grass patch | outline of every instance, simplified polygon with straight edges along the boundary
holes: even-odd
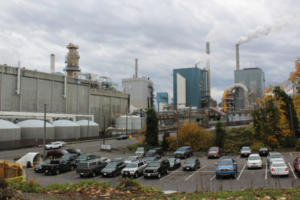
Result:
[[[39,193],[44,191],[44,188],[42,187],[33,180],[35,179],[31,179],[31,180],[27,182],[28,181],[7,181],[8,185],[9,188],[15,190],[19,190],[23,192],[30,193]]]

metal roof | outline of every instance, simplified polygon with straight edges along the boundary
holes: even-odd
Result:
[[[20,127],[19,127],[13,123],[9,121],[0,119],[0,129],[20,129]]]
[[[54,127],[78,127],[80,126],[76,123],[72,121],[66,120],[55,120],[57,121],[53,121],[53,123],[52,123]]]
[[[87,125],[92,126],[99,126],[99,124],[93,121],[84,120],[80,120],[76,122],[78,125],[83,126],[89,126]]]
[[[16,125],[22,128],[40,128],[44,127],[44,121],[40,120],[33,119],[31,120],[25,120],[17,123]],[[46,127],[54,127],[53,125],[47,122],[46,123]]]

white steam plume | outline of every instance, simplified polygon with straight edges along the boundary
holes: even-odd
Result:
[[[249,31],[249,32],[246,36],[242,36],[239,40],[237,44],[241,44],[246,43],[262,36],[266,36],[270,34],[272,32],[281,30],[286,24],[287,23],[277,23],[272,25],[268,25],[258,26],[258,27],[254,29]]]

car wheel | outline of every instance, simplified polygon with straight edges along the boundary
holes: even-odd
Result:
[[[166,170],[165,172],[166,176],[168,174],[168,170]]]
[[[71,164],[70,171],[73,171],[74,170],[74,166],[72,165]]]
[[[234,179],[236,178],[236,174],[235,172],[232,176],[233,180]]]
[[[136,172],[134,175],[135,178],[138,178],[139,176],[140,175]]]
[[[161,178],[161,174],[159,173],[157,177],[158,177],[159,180]]]
[[[96,176],[96,172],[93,172],[92,175],[94,178]]]
[[[56,173],[56,175],[60,174],[60,170],[58,168],[55,173]]]

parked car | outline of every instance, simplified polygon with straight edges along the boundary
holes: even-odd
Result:
[[[259,155],[262,156],[268,156],[269,152],[268,148],[264,147],[263,147],[259,149]]]
[[[161,160],[154,161],[148,164],[148,165],[145,169],[143,174],[144,176],[144,178],[153,177],[161,178],[161,176],[166,174],[168,173],[169,165],[169,161],[166,159],[159,159]]]
[[[52,150],[47,152],[46,157],[47,158],[56,159],[61,157],[65,155],[68,155],[69,154],[68,151],[64,150],[66,149],[62,149],[60,150]]]
[[[282,155],[278,152],[269,152],[269,155],[267,157],[267,162],[269,166],[272,162],[284,162]]]
[[[251,154],[251,150],[249,146],[243,146],[240,151],[241,157],[247,157]]]
[[[220,159],[217,165],[216,170],[216,179],[219,179],[220,177],[229,176],[233,178],[236,178],[237,172],[237,164],[235,160],[231,158],[224,158]]]
[[[170,157],[172,158],[168,158],[169,164],[170,164],[170,168],[168,169],[173,170],[179,168],[181,165],[181,160],[178,158]]]
[[[106,157],[102,157],[99,159],[103,162],[107,163],[111,162],[111,159]]]
[[[69,148],[65,150],[67,151],[67,152],[71,154],[75,154],[79,156],[82,152],[80,151],[82,150],[78,149]]]
[[[106,163],[101,161],[101,159],[93,159],[95,160],[91,160],[83,162],[78,163],[76,171],[76,173],[80,175],[80,177],[86,177],[90,176],[94,177],[101,174],[101,170],[108,164]]]
[[[100,157],[92,154],[83,154],[79,156],[78,156],[75,161],[75,164],[77,167],[78,163],[87,161],[92,160],[97,158],[101,158]]]
[[[49,161],[41,161],[41,162],[36,165],[35,164],[34,171],[37,173],[44,173],[44,168],[43,170],[42,165],[45,165],[49,163]]]
[[[64,146],[63,145],[61,142],[52,142],[50,143],[45,145],[45,149],[48,150],[54,149],[58,149]]]
[[[193,154],[192,147],[190,146],[183,146],[179,148],[174,152],[175,159],[176,158],[182,158],[184,159],[192,156]]]
[[[161,148],[155,148],[148,150],[146,154],[145,153],[145,157],[152,157],[156,156],[157,157],[161,157],[161,156],[163,152]]]
[[[118,136],[117,139],[118,140],[123,140],[128,139],[128,135],[124,134],[122,134]]]
[[[208,158],[219,158],[220,156],[220,152],[221,154],[220,149],[218,146],[212,146],[214,147],[210,147],[208,151]]]
[[[107,164],[105,168],[102,169],[101,173],[103,177],[110,176],[112,176],[113,177],[118,175],[121,174],[121,170],[126,166],[124,162],[121,160],[117,161],[113,161]]]
[[[130,157],[126,158],[124,162],[126,165],[135,161],[138,159],[138,156],[128,156]]]
[[[280,162],[274,161],[272,162],[271,162],[269,171],[270,169],[271,176],[289,176],[289,169],[287,165],[286,166],[285,162]]]
[[[138,147],[136,150],[135,155],[136,155],[140,158],[145,156],[145,151],[144,147]]]
[[[148,164],[146,162],[142,161],[134,161],[136,162],[132,162],[128,164],[125,168],[123,168],[121,172],[123,178],[124,177],[128,177],[126,176],[138,178],[139,176],[143,175],[143,172],[145,168],[146,168]]]
[[[145,157],[141,160],[144,161],[149,164],[150,163],[154,161],[158,160],[161,158],[157,155],[150,157]]]
[[[300,157],[296,157],[293,162],[293,165],[295,173],[299,176],[300,174]]]
[[[261,168],[263,167],[262,160],[259,154],[250,154],[247,160],[247,167],[248,169],[253,168]]]
[[[183,165],[183,170],[186,171],[195,171],[195,170],[200,168],[200,162],[198,158],[188,158]]]
[[[57,174],[55,175],[62,173],[60,172],[72,171],[74,168],[74,162],[76,158],[76,156],[71,154],[69,155],[65,155],[62,157],[58,159],[52,160],[49,163],[42,165],[42,169],[46,175],[51,174]]]

